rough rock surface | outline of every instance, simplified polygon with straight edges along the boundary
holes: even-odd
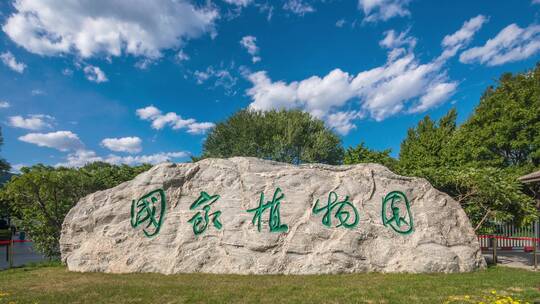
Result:
[[[381,165],[365,164],[351,166],[305,165],[297,166],[252,158],[233,158],[229,159],[208,159],[193,163],[163,163],[114,188],[94,193],[80,200],[65,218],[60,242],[62,259],[71,271],[94,271],[120,273],[138,272],[181,273],[197,272],[218,273],[261,274],[280,273],[291,274],[345,273],[374,271],[381,272],[466,272],[485,267],[477,239],[466,215],[457,202],[447,195],[436,190],[424,179],[398,176]],[[153,235],[156,226],[146,220],[144,211],[140,215],[141,225],[132,226],[131,203],[143,202],[140,198],[157,189],[163,189],[167,201],[160,231],[151,237],[145,236],[144,230]],[[203,191],[220,197],[209,207],[209,214],[220,210],[217,223],[212,221],[216,214],[209,216],[207,228],[197,236],[192,222],[188,222],[199,210],[203,220],[197,227],[204,227],[204,204],[189,209]],[[279,205],[280,222],[275,216],[272,223],[274,231],[270,231],[270,213],[276,209],[269,208],[261,212],[260,233],[252,221],[256,212],[246,211],[258,207],[262,191],[264,195],[263,204],[270,203],[277,186],[284,195]],[[357,226],[353,225],[356,216],[350,205],[337,204],[325,218],[325,208],[331,191],[336,192],[338,199],[330,199],[331,203],[344,202],[345,195],[358,212]],[[383,208],[383,200],[393,191],[401,191],[410,203],[410,219],[402,196],[393,207],[389,199]],[[154,201],[156,224],[160,220],[159,193]],[[275,231],[284,225],[288,226],[287,231]],[[411,225],[409,233],[398,233],[399,229],[408,230]],[[382,212],[389,221],[384,225]],[[317,213],[313,208],[317,199],[321,201],[316,205]],[[393,218],[393,209],[399,215]],[[135,216],[139,210],[135,204]]]

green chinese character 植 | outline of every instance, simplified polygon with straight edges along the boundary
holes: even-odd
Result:
[[[247,210],[247,212],[254,212],[254,215],[252,221],[253,224],[257,223],[257,228],[260,233],[261,230],[261,218],[263,213],[266,209],[270,209],[269,218],[269,224],[270,232],[284,232],[288,231],[288,226],[285,224],[281,224],[280,213],[280,207],[281,201],[284,197],[284,195],[279,187],[274,192],[272,200],[265,203],[264,194],[262,191],[261,193],[258,207],[251,209]]]

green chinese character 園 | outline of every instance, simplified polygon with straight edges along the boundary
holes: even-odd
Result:
[[[327,204],[319,208],[319,200],[318,198],[312,210],[314,214],[317,214],[324,211],[324,214],[322,220],[323,225],[328,227],[332,227],[332,223],[331,216],[333,211],[335,210],[334,217],[340,221],[335,227],[340,227],[342,226],[350,229],[354,227],[358,224],[359,218],[358,212],[354,205],[349,201],[349,197],[347,195],[343,201],[338,201],[338,196],[334,191],[330,192],[328,197]]]
[[[247,210],[247,212],[254,212],[254,215],[252,221],[253,224],[257,223],[257,228],[260,233],[261,230],[261,218],[263,213],[266,209],[270,209],[269,220],[269,224],[270,232],[284,232],[288,231],[288,226],[285,224],[281,224],[280,213],[280,207],[281,201],[284,197],[284,195],[279,187],[275,191],[272,200],[265,203],[264,194],[265,193],[261,192],[260,199],[258,207],[251,209]]]
[[[132,200],[131,209],[131,227],[136,228],[144,224],[146,224],[143,229],[145,236],[150,238],[158,234],[162,225],[166,208],[166,198],[165,193],[161,188],[150,192],[137,200]]]
[[[401,234],[410,234],[413,230],[413,220],[412,215],[410,209],[410,205],[408,200],[404,193],[399,191],[392,191],[383,198],[382,203],[382,221],[385,226],[389,226],[395,231]]]
[[[195,202],[190,205],[190,210],[193,210],[197,208],[202,205],[204,205],[203,207],[204,215],[201,214],[201,211],[198,211],[188,222],[193,225],[193,231],[196,236],[204,232],[207,228],[211,218],[212,223],[217,229],[221,229],[222,225],[219,219],[220,214],[221,216],[221,211],[210,213],[211,205],[215,203],[220,197],[219,195],[215,195],[211,196],[206,192],[202,191],[199,196]]]

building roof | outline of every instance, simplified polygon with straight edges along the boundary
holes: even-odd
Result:
[[[524,183],[540,182],[540,171],[537,171],[520,177],[517,179]]]

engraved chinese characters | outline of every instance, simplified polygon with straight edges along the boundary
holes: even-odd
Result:
[[[264,193],[261,193],[260,198],[259,204],[257,208],[247,210],[247,212],[253,212],[255,213],[252,220],[253,224],[257,223],[257,228],[260,233],[261,230],[261,218],[263,213],[266,209],[270,208],[269,217],[269,226],[270,232],[284,232],[288,231],[288,225],[284,224],[281,224],[280,207],[281,201],[284,197],[284,195],[279,187],[274,192],[272,200],[264,203]]]
[[[408,200],[404,193],[399,191],[392,191],[387,195],[383,198],[381,215],[383,224],[386,226],[390,226],[393,230],[401,234],[410,234],[413,230],[413,220],[412,215],[410,209],[410,205]]]
[[[341,200],[337,192],[331,191],[328,195],[326,203],[321,203],[319,198],[314,202],[311,212],[313,217],[321,217],[321,223],[328,228],[340,228],[353,229],[357,227],[360,219],[360,213],[354,203],[350,200],[349,196],[344,196]],[[131,206],[131,227],[136,228],[143,226],[143,233],[148,237],[152,237],[158,234],[163,223],[167,205],[165,193],[161,188],[148,193],[137,200],[133,200]],[[408,198],[402,191],[392,191],[382,198],[381,219],[383,225],[400,234],[410,234],[413,230],[413,219]],[[270,201],[265,199],[265,193],[261,192],[257,207],[246,209],[246,213],[253,213],[251,222],[256,228],[258,232],[262,231],[263,219],[268,218],[268,232],[283,233],[287,232],[289,228],[286,222],[282,222],[281,207],[286,208],[287,204],[284,193],[281,188],[276,187]],[[222,213],[216,206],[221,197],[217,194],[211,195],[201,190],[199,197],[190,205],[189,210],[196,212],[187,222],[191,224],[194,235],[201,235],[208,229],[210,224],[217,230],[221,230],[223,226],[220,217]]]
[[[166,201],[165,192],[161,189],[157,189],[141,197],[137,201],[133,200],[131,206],[131,225],[134,229],[141,225],[144,225],[143,232],[146,237],[152,237],[158,234],[163,223],[166,206]]]
[[[220,195],[215,195],[211,196],[207,193],[203,191],[200,194],[199,198],[190,206],[190,210],[196,209],[203,204],[204,215],[201,215],[201,211],[197,212],[188,222],[193,224],[193,231],[195,235],[199,235],[205,231],[209,223],[210,218],[212,218],[212,222],[216,229],[221,229],[222,225],[219,219],[220,214],[221,216],[221,211],[217,211],[210,213],[211,206],[219,199]]]

